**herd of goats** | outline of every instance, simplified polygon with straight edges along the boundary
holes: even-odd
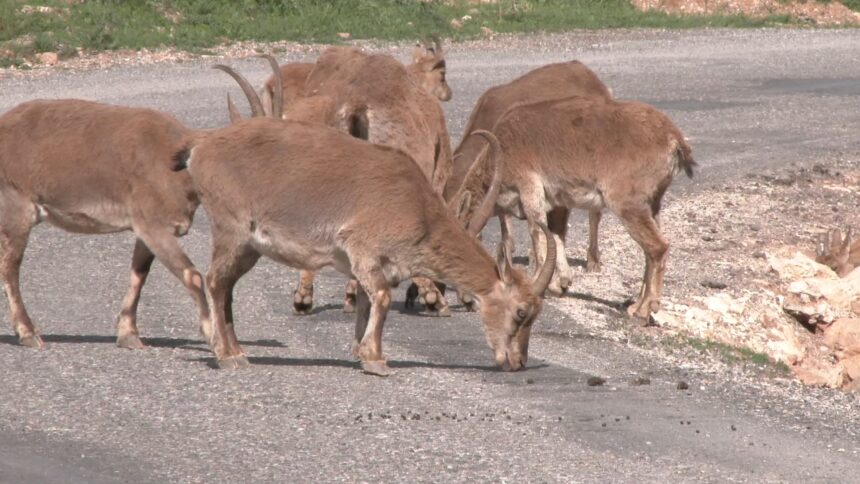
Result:
[[[407,306],[422,302],[430,313],[448,314],[445,283],[454,285],[465,308],[480,311],[487,341],[499,366],[514,371],[526,365],[530,330],[541,311],[545,292],[560,296],[573,282],[564,249],[568,215],[572,207],[589,211],[588,271],[599,270],[598,227],[604,207],[612,211],[645,253],[645,275],[639,296],[627,311],[633,317],[646,318],[659,307],[668,248],[656,219],[664,193],[677,173],[692,174],[695,163],[685,137],[666,115],[644,103],[617,100],[591,70],[577,60],[544,66],[484,93],[473,110],[460,145],[452,152],[441,103],[451,98],[444,53],[438,42],[417,46],[410,66],[388,55],[367,53],[354,47],[330,47],[313,63],[278,64],[274,58],[264,54],[274,73],[258,91],[232,67],[217,65],[237,81],[251,106],[251,119],[244,119],[228,96],[230,126],[213,130],[191,130],[165,112],[78,100],[36,100],[21,104],[0,116],[0,267],[14,328],[22,345],[39,348],[44,345],[25,308],[19,289],[19,271],[30,230],[43,220],[71,232],[94,234],[132,230],[136,236],[130,281],[117,322],[117,345],[128,348],[142,348],[136,321],[140,291],[156,257],[185,285],[196,305],[200,327],[222,369],[249,365],[234,331],[233,288],[262,255],[303,271],[293,299],[297,314],[312,309],[314,271],[328,265],[353,278],[346,288],[345,310],[357,313],[353,351],[368,374],[389,375],[381,344],[383,325],[391,303],[391,288],[406,278],[416,278],[407,292]],[[202,202],[211,223],[212,260],[205,281],[177,242],[189,230],[195,210]],[[526,220],[532,243],[530,260],[534,277],[513,266],[511,216]],[[478,238],[483,227],[494,214],[500,218],[502,240],[494,259]]]

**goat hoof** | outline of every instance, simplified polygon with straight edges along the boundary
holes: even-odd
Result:
[[[225,369],[230,370],[241,369],[250,367],[250,363],[245,355],[238,355],[234,356],[231,356],[217,361],[219,369]]]
[[[309,314],[313,306],[313,297],[312,293],[301,294],[298,290],[294,292],[294,297],[293,310],[295,314],[300,315],[305,315]]]
[[[118,336],[117,341],[117,347],[135,350],[146,348],[142,342],[137,334],[133,333],[127,333],[122,335]]]
[[[640,302],[636,302],[628,307],[626,311],[629,317],[640,322],[643,326],[647,326],[650,319],[650,312],[648,309],[648,305],[642,304]]]
[[[415,303],[418,298],[419,292],[418,286],[413,281],[407,289],[405,298],[404,307],[410,309],[415,307]]]
[[[601,272],[602,268],[602,266],[600,262],[596,262],[588,261],[586,264],[586,272],[589,273],[597,273]]]
[[[556,283],[552,283],[547,287],[547,292],[553,297],[561,297],[565,293],[567,288],[560,285]]]
[[[347,294],[347,295],[344,301],[343,312],[346,313],[355,313],[356,296],[353,294]]]
[[[304,303],[294,302],[293,306],[293,310],[294,314],[299,315],[307,315],[311,314],[311,311],[313,306],[312,302],[308,304]]]
[[[385,377],[390,376],[393,372],[388,366],[386,360],[376,360],[372,361],[361,361],[362,371],[367,374]]]
[[[45,348],[45,344],[41,337],[37,333],[33,333],[26,336],[21,337],[19,341],[22,346],[30,347],[32,348],[41,349]]]

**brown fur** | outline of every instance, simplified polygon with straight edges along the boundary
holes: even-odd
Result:
[[[180,247],[176,238],[187,233],[199,202],[187,174],[171,172],[175,154],[183,149],[195,135],[171,116],[148,109],[121,107],[77,100],[29,101],[0,116],[0,268],[11,310],[11,322],[22,343],[32,346],[44,346],[23,305],[19,289],[19,271],[29,232],[39,222],[45,221],[70,232],[96,234],[131,230],[137,235],[129,288],[122,305],[117,328],[119,346],[141,348],[136,322],[136,312],[141,290],[155,256],[187,287],[197,305],[201,330],[208,334],[208,308],[202,286],[202,278]]]
[[[540,265],[543,249],[540,232],[536,223],[544,221],[553,210],[579,208],[597,212],[607,207],[621,219],[630,234],[646,252],[646,274],[640,299],[628,309],[631,314],[645,318],[658,308],[668,245],[661,234],[656,219],[663,195],[676,173],[683,171],[691,176],[694,164],[690,148],[681,133],[665,115],[647,104],[578,97],[515,106],[503,115],[494,129],[506,155],[503,188],[496,202],[497,213],[528,220],[533,244],[533,261]],[[559,293],[567,289],[561,284],[570,270],[565,257],[560,256],[550,291]],[[472,205],[479,202],[488,178],[485,173],[467,183]],[[556,245],[563,247],[562,239],[555,233]]]
[[[857,267],[860,266],[860,240],[854,240],[852,230],[848,229],[843,237],[839,229],[830,231],[820,237],[816,251],[816,261],[829,267],[835,271],[841,277],[845,277]]]
[[[405,68],[414,81],[427,92],[441,101],[449,101],[452,97],[452,91],[446,80],[446,70],[445,55],[438,40],[433,46],[428,44],[416,46],[413,52],[413,62]],[[305,84],[312,71],[317,67],[317,63],[289,63],[280,66],[280,70],[283,81],[283,94],[284,104],[288,106],[305,96]],[[327,53],[331,56],[326,64],[322,66],[316,74],[318,78],[326,78],[337,74],[339,65],[337,61],[345,61],[353,57],[366,55],[359,49],[352,47],[336,47]],[[265,82],[259,92],[266,114],[271,115],[275,79],[273,74]]]
[[[388,55],[371,55],[353,47],[331,47],[321,55],[305,82],[304,97],[286,105],[283,117],[287,119],[322,123],[371,142],[401,149],[408,154],[421,169],[436,191],[441,195],[452,167],[451,148],[443,111],[438,101],[422,87],[400,62]],[[424,302],[432,314],[449,315],[448,304],[440,287],[425,279],[419,279],[417,296]],[[313,274],[302,274],[294,298],[294,309],[301,314],[309,312],[313,303]],[[345,299],[345,311],[354,310],[354,294],[349,285]],[[407,297],[407,305],[414,305],[414,300]],[[417,65],[427,61],[416,59]]]
[[[216,358],[228,366],[247,364],[234,331],[231,305],[233,285],[263,255],[293,267],[314,271],[328,265],[359,280],[356,304],[357,319],[354,350],[368,373],[388,374],[381,348],[382,327],[390,304],[390,287],[402,279],[417,275],[457,284],[469,290],[480,300],[487,339],[499,364],[516,370],[526,363],[529,328],[541,310],[541,296],[551,276],[554,245],[549,246],[549,262],[533,285],[521,271],[511,268],[507,257],[497,265],[478,242],[451,214],[417,165],[401,150],[367,143],[337,131],[308,124],[260,118],[247,120],[211,134],[193,149],[187,165],[211,221],[213,236],[213,256],[206,282],[211,296]],[[344,166],[350,167],[349,177],[339,173]]]
[[[611,92],[590,69],[579,61],[570,61],[561,63],[550,64],[533,70],[508,83],[490,88],[479,99],[467,123],[462,140],[454,153],[454,166],[444,192],[446,199],[450,200],[462,185],[468,171],[473,165],[482,147],[480,141],[467,135],[477,129],[492,130],[501,116],[514,105],[564,98],[575,95],[611,100]],[[601,215],[600,211],[589,211],[589,242],[586,268],[589,272],[600,271],[598,240],[597,234]],[[559,236],[560,240],[565,241],[569,213],[567,209],[559,207],[547,215],[548,225],[551,231]],[[511,233],[510,220],[502,216],[503,234]],[[503,242],[512,253],[513,243],[511,237],[504,237]]]

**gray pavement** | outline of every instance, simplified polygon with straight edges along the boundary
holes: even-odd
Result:
[[[0,365],[6,369],[0,396],[0,482],[484,482],[798,482],[860,482],[860,409],[854,396],[805,387],[781,378],[760,382],[741,374],[717,374],[678,364],[628,340],[595,335],[567,303],[550,300],[535,329],[527,371],[509,374],[495,371],[477,316],[454,307],[454,317],[439,320],[402,311],[402,287],[387,323],[384,343],[396,375],[383,379],[362,375],[347,354],[354,319],[339,310],[345,278],[327,270],[315,292],[319,309],[307,318],[290,314],[290,298],[297,271],[264,260],[237,285],[237,331],[253,366],[243,371],[216,371],[195,326],[193,305],[179,284],[157,263],[144,289],[139,326],[149,349],[132,352],[114,347],[114,318],[127,283],[132,235],[73,236],[50,227],[38,227],[33,233],[23,268],[24,299],[50,348],[40,352],[16,346],[4,306],[5,331],[0,337]],[[857,155],[860,117],[860,33],[853,30],[782,30],[589,32],[454,45],[449,53],[449,80],[456,97],[445,106],[453,142],[457,142],[472,106],[483,90],[546,63],[576,58],[588,63],[619,97],[649,101],[667,112],[690,139],[702,168],[695,181],[677,180],[671,190],[676,204],[699,187],[732,181],[762,169]],[[28,99],[75,97],[168,110],[193,127],[218,127],[226,124],[225,93],[239,94],[227,76],[209,68],[214,59],[191,62],[0,79],[0,112]],[[182,245],[202,270],[208,265],[208,224],[202,211]],[[259,59],[228,60],[257,82],[267,74]],[[584,381],[594,374],[608,379],[605,386],[589,387]],[[635,376],[651,378],[651,385],[629,386]],[[679,379],[690,383],[689,390],[676,390]],[[633,324],[616,317],[619,327]]]

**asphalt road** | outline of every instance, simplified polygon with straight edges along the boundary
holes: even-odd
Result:
[[[386,379],[363,375],[347,354],[354,319],[339,310],[345,279],[330,271],[320,279],[316,294],[318,310],[308,317],[294,317],[289,310],[296,271],[265,261],[238,283],[236,299],[237,331],[253,366],[243,371],[216,371],[195,326],[193,304],[177,282],[157,263],[144,289],[139,326],[149,349],[131,352],[114,346],[114,318],[127,282],[132,235],[73,236],[45,226],[33,232],[23,268],[24,300],[50,348],[40,352],[17,346],[8,322],[0,340],[0,364],[5,369],[0,396],[0,482],[303,482],[307,481],[394,482],[432,481],[445,482],[665,482],[670,481],[739,482],[860,482],[860,410],[856,398],[833,391],[805,388],[784,379],[757,381],[740,374],[716,374],[674,363],[628,340],[595,335],[571,306],[551,299],[537,325],[526,372],[496,372],[477,317],[455,306],[452,318],[437,319],[405,313],[398,301],[386,324],[385,349],[396,374]],[[616,97],[644,100],[664,109],[690,138],[702,170],[695,181],[677,180],[671,203],[684,203],[684,195],[706,184],[726,183],[761,169],[857,155],[860,120],[860,33],[854,30],[773,30],[769,31],[593,32],[456,45],[449,53],[449,81],[456,97],[446,107],[450,132],[456,143],[475,100],[485,89],[546,63],[576,58],[586,62],[612,88]],[[210,69],[212,58],[185,63],[0,78],[0,112],[28,99],[75,97],[168,110],[193,127],[226,125],[225,92],[237,93],[228,77]],[[199,268],[208,266],[208,225],[202,210],[183,244]],[[257,82],[267,74],[259,59],[229,61]],[[591,387],[584,382],[592,374],[606,378],[606,385]],[[629,385],[636,376],[650,378],[651,385]],[[679,379],[690,383],[688,390],[676,389]],[[619,327],[634,324],[616,316]]]

